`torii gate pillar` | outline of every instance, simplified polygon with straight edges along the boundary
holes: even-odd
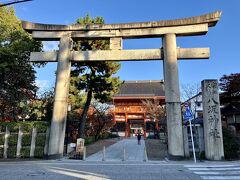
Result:
[[[164,66],[164,76],[165,92],[167,119],[168,141],[168,154],[170,159],[180,159],[184,157],[183,144],[183,136],[182,127],[181,108],[179,85],[178,69],[177,60],[177,56],[176,35],[174,34],[167,34],[163,36]]]
[[[61,37],[60,42],[58,57],[58,61],[56,78],[55,91],[53,110],[53,114],[51,123],[50,134],[48,153],[48,155],[47,153],[49,159],[54,159],[61,158],[63,155],[65,131],[67,116],[68,96],[70,77],[71,62],[70,59],[70,52],[72,44],[72,41],[69,35],[65,35]]]

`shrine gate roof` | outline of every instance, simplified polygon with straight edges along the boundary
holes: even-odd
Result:
[[[33,23],[25,21],[22,21],[22,24],[23,28],[29,32],[31,32],[35,30],[40,31],[77,31],[82,30],[86,31],[93,30],[101,30],[126,29],[130,29],[135,28],[133,29],[142,28],[164,27],[179,26],[208,23],[208,27],[210,27],[215,26],[221,15],[221,11],[216,11],[216,12],[188,18],[177,19],[173,20],[163,20],[159,21],[143,22],[128,23],[116,24],[95,24],[81,25],[81,24],[63,25],[49,24]]]
[[[158,96],[165,96],[164,86],[163,81],[153,80],[155,81],[150,80],[146,81],[146,80],[143,81],[141,80],[137,81],[125,81],[120,88],[120,89],[119,93],[114,95],[114,97],[122,97],[131,96],[146,97],[151,96],[149,97]]]

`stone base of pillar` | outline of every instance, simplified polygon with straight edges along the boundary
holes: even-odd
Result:
[[[44,159],[50,160],[54,160],[63,158],[63,155],[61,154],[55,154],[53,155],[46,155],[45,154]]]
[[[167,157],[169,160],[180,161],[185,160],[185,157],[183,156],[176,156],[168,154]]]
[[[172,156],[180,157],[184,157],[183,135],[181,116],[181,114],[180,103],[168,103],[167,101],[166,105],[167,113],[167,126],[168,132],[168,154],[170,154]]]

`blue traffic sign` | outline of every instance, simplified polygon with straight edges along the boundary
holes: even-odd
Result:
[[[184,106],[185,108],[189,107],[188,103],[186,102],[185,101]]]
[[[185,111],[183,115],[183,119],[186,120],[192,120],[193,119],[193,115],[189,107],[186,107]]]

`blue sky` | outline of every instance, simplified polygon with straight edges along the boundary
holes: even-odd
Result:
[[[222,16],[216,27],[210,28],[206,36],[185,37],[177,38],[177,45],[181,47],[210,47],[211,51],[211,56],[209,60],[178,61],[179,69],[180,85],[185,84],[194,84],[199,82],[204,79],[219,79],[223,74],[227,74],[239,72],[240,66],[239,51],[240,53],[240,39],[239,35],[240,31],[240,0],[169,0],[165,1],[159,0],[122,0],[118,1],[114,0],[49,0],[34,0],[34,1],[15,5],[16,13],[20,19],[33,22],[55,24],[71,24],[75,22],[78,17],[85,16],[88,12],[92,17],[101,16],[105,19],[105,23],[122,23],[133,22],[154,21],[181,18],[200,15],[218,10],[223,12]],[[156,80],[163,79],[163,69],[161,61],[153,61],[149,62],[123,62],[121,68],[117,75],[123,80]],[[161,38],[154,39],[126,40],[123,44],[124,49],[140,49],[161,48]],[[51,63],[45,67],[37,70],[37,80],[42,84],[47,87],[53,86],[55,82],[55,77],[56,63]],[[55,44],[49,43],[44,47],[47,49],[53,48]]]

